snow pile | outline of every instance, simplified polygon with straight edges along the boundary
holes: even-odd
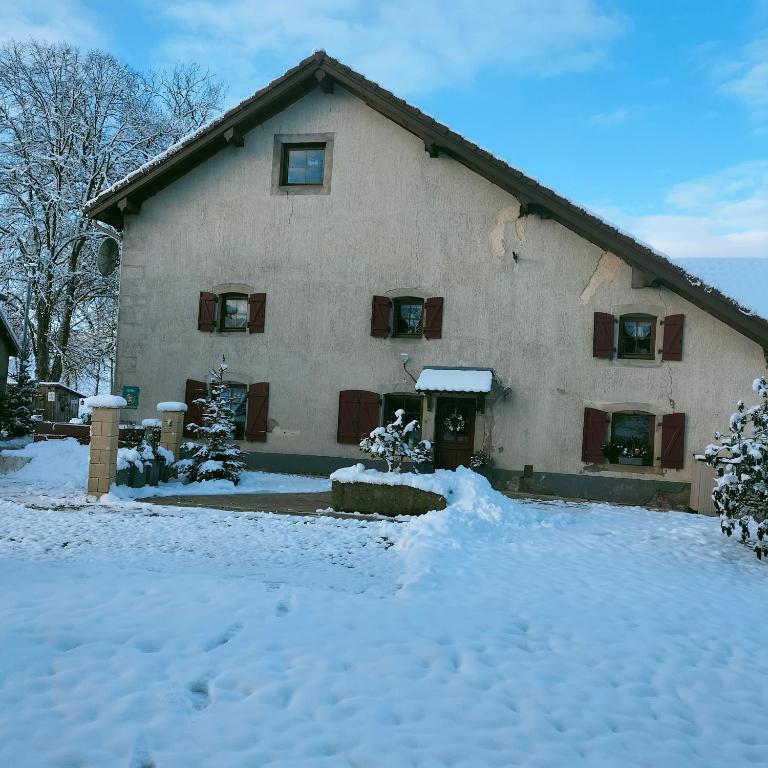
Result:
[[[441,391],[464,392],[486,393],[490,392],[492,383],[492,374],[491,370],[447,369],[424,368],[421,373],[415,385],[416,391]]]
[[[80,444],[73,438],[66,438],[30,443],[21,450],[1,451],[6,456],[29,456],[32,460],[20,470],[3,477],[3,483],[30,483],[37,486],[63,486],[68,488],[79,487],[84,491],[86,486],[89,448]]]
[[[159,412],[186,412],[188,408],[185,403],[172,401],[165,401],[157,404],[155,409]]]
[[[110,408],[115,409],[127,407],[127,402],[124,397],[112,395],[95,395],[85,399],[84,404],[86,408]]]
[[[141,426],[145,428],[162,428],[162,420],[155,418],[146,418],[141,421]]]
[[[408,589],[423,589],[446,588],[456,572],[466,572],[466,550],[483,543],[517,540],[524,529],[545,529],[570,523],[570,516],[552,513],[546,506],[537,507],[511,499],[494,490],[486,478],[467,468],[459,467],[456,471],[436,470],[433,474],[387,473],[364,468],[362,463],[333,472],[331,480],[344,483],[365,483],[395,486],[407,486],[442,495],[447,501],[447,509],[416,517],[398,518],[409,521],[396,545],[396,549],[403,559],[403,573],[401,586]]]

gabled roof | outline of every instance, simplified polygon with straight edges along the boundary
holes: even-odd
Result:
[[[641,284],[664,286],[711,314],[762,346],[768,348],[768,321],[741,306],[734,300],[690,274],[658,252],[502,161],[322,51],[318,51],[253,95],[170,148],[100,194],[85,206],[87,216],[121,228],[124,214],[138,212],[144,201],[229,144],[239,145],[245,133],[281,111],[317,87],[331,93],[336,84],[361,99],[370,107],[420,138],[431,156],[445,155],[454,159],[516,197],[521,203],[521,213],[551,218],[601,248],[614,254],[636,269]]]

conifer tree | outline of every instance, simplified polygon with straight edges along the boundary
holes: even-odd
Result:
[[[712,496],[715,508],[720,513],[721,530],[730,537],[738,524],[741,542],[753,549],[759,559],[768,554],[768,385],[765,378],[758,378],[753,381],[753,389],[762,402],[748,408],[741,400],[737,404],[737,411],[730,417],[730,433],[715,433],[717,442],[707,446],[703,454],[695,457],[715,468],[718,474]]]
[[[411,439],[418,431],[419,427],[418,421],[414,420],[404,424],[403,419],[405,413],[403,409],[398,409],[395,413],[395,420],[386,426],[379,426],[360,442],[361,451],[377,459],[385,460],[389,472],[399,472],[401,464],[404,460],[412,462],[415,471],[418,464],[432,460],[432,450],[431,443],[427,440],[418,441]]]
[[[230,480],[236,485],[244,468],[243,454],[234,442],[235,426],[235,414],[230,405],[230,398],[227,394],[227,385],[224,379],[228,366],[223,358],[219,367],[210,371],[210,393],[208,397],[200,398],[194,402],[202,407],[202,424],[190,424],[189,427],[198,442],[187,446],[191,450],[187,459],[177,462],[178,470],[191,481],[221,479]]]
[[[6,391],[2,410],[2,428],[6,433],[8,437],[20,437],[30,434],[33,429],[32,417],[33,413],[32,402],[36,387],[35,382],[30,378],[27,360],[18,359],[17,380],[15,384],[9,384]]]

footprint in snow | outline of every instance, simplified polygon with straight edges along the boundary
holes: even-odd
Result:
[[[203,649],[205,652],[209,652],[228,643],[231,640],[243,629],[242,624],[238,623],[234,623],[218,636],[208,641],[203,645]]]
[[[275,607],[275,617],[282,617],[287,615],[291,612],[292,608],[289,600],[280,600]]]
[[[187,691],[190,702],[195,710],[201,711],[207,708],[210,704],[210,696],[208,682],[206,679],[202,678],[189,683]]]

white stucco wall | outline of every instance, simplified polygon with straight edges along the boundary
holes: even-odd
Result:
[[[709,441],[713,430],[724,427],[737,399],[750,397],[750,381],[766,370],[760,347],[666,289],[631,289],[631,268],[553,221],[518,217],[519,204],[513,197],[449,158],[429,158],[422,142],[339,88],[332,96],[316,91],[245,136],[245,147],[226,149],[144,203],[140,214],[126,219],[122,269],[117,383],[141,386],[140,418],[152,415],[155,402],[183,398],[185,378],[200,378],[226,354],[234,381],[270,381],[269,417],[276,422],[265,444],[248,444],[247,450],[360,458],[357,448],[336,444],[338,392],[343,389],[413,392],[412,381],[404,375],[398,355],[407,351],[414,376],[426,365],[492,367],[512,393],[485,417],[478,417],[476,444],[490,427],[496,467],[515,471],[530,463],[537,472],[581,473],[582,418],[585,405],[611,410],[621,403],[659,414],[680,410],[687,414],[687,454]],[[686,314],[684,361],[665,363],[597,360],[592,357],[593,311]],[[277,195],[270,193],[275,133],[334,133],[332,192],[327,195]],[[376,339],[370,336],[370,300],[373,294],[444,296],[443,338],[439,340]],[[208,334],[197,331],[198,294],[202,290],[220,290],[226,283],[268,293],[265,334]],[[655,479],[691,481],[691,458],[683,470],[653,473]]]

